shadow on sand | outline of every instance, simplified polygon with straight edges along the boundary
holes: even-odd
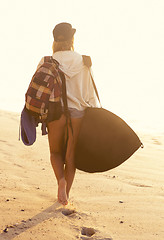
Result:
[[[20,224],[16,224],[11,226],[9,226],[6,228],[6,232],[3,231],[0,235],[0,240],[10,240],[14,238],[22,233],[35,226],[46,220],[47,220],[53,217],[56,217],[57,212],[61,212],[63,210],[63,206],[57,202],[54,203],[54,204],[36,215],[31,218],[27,219],[28,220],[23,220]]]

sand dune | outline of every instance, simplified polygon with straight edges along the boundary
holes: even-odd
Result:
[[[19,114],[2,111],[0,111],[0,218],[0,239],[28,240],[32,239],[61,240],[86,239],[105,240],[109,239],[118,240],[164,240],[164,173],[164,136],[138,133],[144,144],[144,149],[139,149],[130,159],[120,166],[110,171],[99,174],[90,174],[79,171],[77,173],[71,193],[70,201],[68,206],[64,207],[57,203],[56,196],[57,188],[56,181],[49,160],[49,156],[47,136],[41,136],[39,129],[36,143],[31,147],[24,146],[22,142],[18,141],[19,119]]]

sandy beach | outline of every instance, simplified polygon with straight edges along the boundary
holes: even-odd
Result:
[[[0,240],[8,240],[12,239],[17,240],[72,240],[76,239],[115,240],[164,240],[164,135],[157,135],[137,133],[144,144],[144,149],[139,149],[133,156],[120,166],[110,171],[102,173],[91,174],[77,171],[68,206],[64,207],[58,203],[56,198],[57,188],[56,180],[49,159],[49,154],[47,136],[42,136],[38,128],[37,140],[34,145],[30,147],[24,146],[22,142],[18,141],[19,123],[20,114],[3,111],[0,111]]]

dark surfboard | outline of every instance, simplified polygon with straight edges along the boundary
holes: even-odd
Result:
[[[83,171],[92,173],[95,172],[103,172],[109,170],[118,166],[130,157],[142,144],[139,138],[133,130],[128,126],[126,122],[116,115],[111,112],[106,110],[102,108],[87,108],[81,127],[76,147],[75,156],[75,160],[76,168]]]

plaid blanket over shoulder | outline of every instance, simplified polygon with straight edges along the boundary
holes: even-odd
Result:
[[[53,93],[53,102],[57,102],[61,101],[61,81],[58,70],[58,62],[52,59],[52,57],[48,56],[49,57],[44,57],[44,61],[43,62],[36,71],[34,75],[33,76],[27,91],[25,95],[25,104],[26,108],[39,117],[40,120],[44,120],[47,118],[48,110],[48,106],[50,97]]]

